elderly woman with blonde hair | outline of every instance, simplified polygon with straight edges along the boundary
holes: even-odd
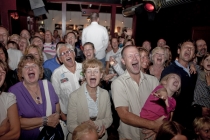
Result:
[[[162,72],[165,66],[165,62],[167,57],[165,49],[161,47],[157,47],[153,49],[151,55],[151,60],[152,64],[149,68],[149,74],[154,76],[158,79],[160,79],[161,75]]]
[[[106,130],[111,124],[113,120],[112,118],[111,107],[110,99],[109,95],[107,91],[99,87],[99,83],[103,75],[104,70],[103,69],[103,65],[99,60],[95,59],[90,59],[92,60],[87,60],[83,62],[83,72],[86,79],[86,82],[83,83],[81,87],[72,93],[70,95],[68,107],[67,120],[67,127],[70,132],[70,134],[68,138],[68,140],[72,140],[72,134],[76,127],[81,124],[85,122],[90,124],[94,126],[97,130],[99,139],[106,140],[107,140],[108,136],[106,132]]]

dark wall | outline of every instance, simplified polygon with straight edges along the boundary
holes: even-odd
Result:
[[[143,13],[137,15],[137,21],[136,44],[137,46],[141,46],[141,45],[144,40],[148,40],[152,42],[152,48],[156,47],[156,43],[159,38],[164,38],[167,42],[167,43],[171,48],[174,55],[176,52],[178,43],[179,43],[185,40],[192,39],[193,39],[192,35],[192,31],[193,27],[195,27],[210,26],[210,0],[203,0],[203,1],[186,4],[162,9],[155,15],[155,19],[153,20],[148,20],[148,13],[144,10]],[[210,38],[209,36],[209,40],[206,40],[210,47]]]

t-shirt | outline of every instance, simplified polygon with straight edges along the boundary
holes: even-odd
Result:
[[[7,92],[9,93],[5,92],[2,92],[0,95],[0,111],[1,109],[0,114],[0,124],[1,124],[3,120],[7,117],[7,111],[9,107],[16,103],[16,97],[13,93]]]

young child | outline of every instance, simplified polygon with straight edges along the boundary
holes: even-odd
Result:
[[[176,105],[176,101],[175,100],[172,96],[175,94],[173,93],[179,92],[180,87],[181,83],[181,79],[180,78],[177,74],[171,73],[162,78],[161,82],[160,80],[160,85],[157,86],[152,92],[149,96],[142,109],[140,113],[140,115],[143,119],[144,118],[151,120],[155,120],[162,116],[166,116],[167,121],[168,120],[173,116],[171,115],[174,110]],[[159,92],[163,90],[167,91],[165,92]],[[160,95],[164,93],[166,94],[164,95]]]
[[[208,117],[199,117],[195,118],[195,119],[193,123],[193,125],[196,136],[195,140],[210,140],[210,118]]]

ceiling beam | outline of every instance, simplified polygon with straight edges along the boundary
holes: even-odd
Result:
[[[59,3],[66,2],[68,4],[79,4],[90,5],[88,4],[96,5],[107,6],[111,6],[122,7],[122,5],[120,4],[109,3],[97,2],[86,2],[82,1],[84,2],[80,1],[76,1],[64,0],[47,0],[47,2],[52,3]]]

